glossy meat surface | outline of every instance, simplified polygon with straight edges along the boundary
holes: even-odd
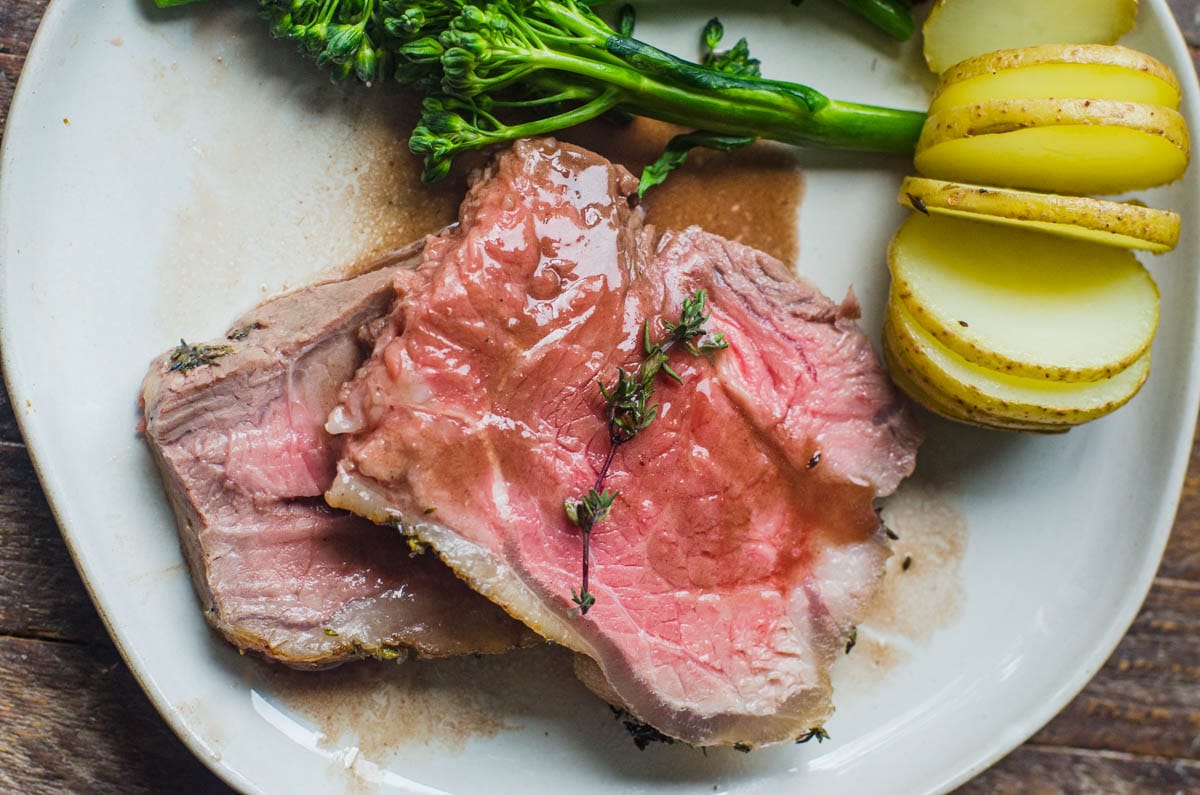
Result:
[[[544,140],[519,142],[474,183],[457,227],[428,243],[418,278],[397,279],[398,304],[370,359],[345,390],[327,428],[345,436],[345,450],[328,501],[379,521],[401,521],[475,587],[543,635],[586,656],[580,675],[593,689],[668,735],[698,745],[783,742],[821,724],[831,712],[828,670],[877,584],[887,552],[873,504],[913,470],[919,433],[854,319],[858,309],[852,295],[837,305],[767,256],[695,228],[656,239],[628,200],[637,183],[625,170],[575,147]],[[683,300],[701,288],[710,296],[710,330],[726,333],[732,347],[709,358],[675,354],[670,362],[684,383],[658,380],[658,420],[616,453],[607,487],[620,492],[609,518],[592,533],[592,590],[597,602],[585,616],[574,613],[570,592],[580,584],[580,533],[564,516],[563,501],[590,488],[610,447],[597,382],[612,383],[618,366],[637,367],[642,320],[677,319]]]

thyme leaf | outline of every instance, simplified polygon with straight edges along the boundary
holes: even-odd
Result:
[[[815,739],[820,744],[831,737],[823,727],[819,726],[811,728],[805,733],[797,737],[794,741],[798,744],[803,744]]]
[[[567,499],[564,504],[568,519],[577,526],[590,525],[600,522],[607,518],[613,504],[618,493],[605,490],[598,492],[593,488],[579,500]]]
[[[615,719],[619,720],[630,735],[634,743],[639,750],[644,751],[651,743],[675,744],[677,741],[649,725],[636,719],[626,710],[609,706]]]
[[[595,596],[589,592],[585,591],[578,595],[572,588],[572,602],[577,605],[581,614],[586,614],[590,608],[595,604]]]
[[[262,329],[263,325],[260,322],[256,321],[252,323],[232,330],[226,335],[227,339],[235,341],[244,340],[251,333],[256,330]]]
[[[233,352],[233,347],[228,345],[190,344],[181,338],[179,345],[172,352],[170,356],[171,365],[169,371],[186,372],[202,366],[214,365],[220,357]]]
[[[405,538],[409,551],[409,557],[414,558],[424,554],[428,549],[428,545],[423,542],[416,537],[408,534]]]
[[[571,590],[571,601],[584,616],[595,603],[595,597],[589,590],[590,546],[591,533],[595,525],[608,519],[618,493],[604,488],[616,450],[622,445],[631,441],[657,418],[659,404],[651,402],[656,378],[661,374],[683,384],[682,376],[668,365],[670,352],[677,346],[682,346],[693,356],[709,355],[730,346],[723,333],[710,334],[705,327],[711,313],[706,312],[707,296],[703,289],[683,301],[678,322],[660,319],[659,324],[665,333],[659,342],[652,340],[649,320],[642,324],[642,347],[645,358],[634,373],[618,366],[616,381],[610,387],[601,382],[596,383],[605,402],[604,415],[610,442],[608,453],[593,487],[584,495],[564,499],[564,512],[569,522],[579,528],[582,542],[582,573],[580,590]]]

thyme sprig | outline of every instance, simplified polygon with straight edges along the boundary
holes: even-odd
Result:
[[[829,733],[825,730],[823,726],[817,726],[810,729],[794,739],[796,744],[804,744],[814,740],[819,744],[830,738]]]
[[[571,590],[572,601],[581,614],[586,614],[595,603],[595,597],[589,590],[590,538],[594,526],[608,518],[618,493],[604,488],[617,448],[633,440],[657,418],[659,404],[651,402],[657,377],[663,374],[682,385],[683,379],[669,364],[670,352],[680,345],[693,356],[709,355],[730,346],[723,333],[711,334],[704,328],[711,314],[706,311],[707,297],[705,290],[699,290],[682,303],[679,320],[675,323],[660,317],[659,324],[665,333],[659,342],[652,341],[650,321],[643,322],[642,335],[644,359],[634,373],[618,366],[616,382],[607,387],[600,381],[598,386],[605,402],[605,417],[610,443],[608,452],[594,485],[587,493],[564,501],[564,509],[568,520],[580,530],[582,541],[582,574],[580,591]]]
[[[181,338],[180,344],[173,349],[170,355],[171,365],[169,371],[186,372],[199,367],[217,364],[217,359],[233,352],[233,347],[228,345],[190,344]]]

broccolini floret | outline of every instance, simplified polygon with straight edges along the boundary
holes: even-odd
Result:
[[[647,116],[698,131],[676,143],[646,186],[660,180],[690,144],[712,145],[728,149],[761,138],[805,146],[911,154],[925,117],[923,113],[835,101],[805,85],[762,78],[744,40],[722,54],[715,49],[721,38],[719,23],[710,22],[702,37],[707,50],[702,63],[689,62],[632,37],[633,14],[623,11],[615,28],[594,12],[587,0],[258,0],[274,35],[292,39],[336,77],[355,77],[370,85],[387,71],[424,95],[422,115],[410,138],[410,149],[425,158],[425,179],[432,181],[445,177],[458,153],[531,136],[550,134],[610,112]]]

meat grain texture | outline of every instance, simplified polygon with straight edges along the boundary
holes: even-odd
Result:
[[[397,523],[429,545],[476,589],[545,637],[579,653],[578,674],[600,695],[670,736],[695,745],[765,744],[793,739],[822,724],[831,713],[829,669],[876,589],[888,551],[873,504],[913,470],[920,432],[855,321],[859,309],[852,295],[836,304],[769,256],[695,228],[657,236],[631,202],[638,182],[624,169],[581,149],[547,139],[519,142],[477,178],[463,206],[459,225],[427,241],[419,269],[394,274],[396,303],[371,357],[344,391],[326,427],[345,441],[328,501],[377,521]],[[709,357],[671,356],[683,384],[659,378],[656,422],[616,453],[607,486],[620,493],[610,515],[592,535],[592,610],[579,616],[570,598],[580,578],[581,534],[566,518],[562,502],[591,488],[610,447],[597,382],[612,383],[619,365],[633,370],[640,360],[642,321],[678,318],[683,300],[702,288],[709,294],[711,331],[725,333],[732,347]]]
[[[503,651],[532,640],[526,629],[467,587],[430,554],[412,558],[406,540],[392,527],[380,527],[346,512],[331,510],[321,498],[334,476],[336,453],[323,425],[342,383],[351,377],[370,348],[362,334],[385,317],[393,302],[391,283],[395,272],[412,269],[419,246],[377,262],[377,268],[356,278],[311,286],[268,302],[234,324],[235,333],[210,343],[231,351],[195,368],[176,368],[169,351],[154,361],[143,383],[144,436],[158,466],[176,518],[185,557],[208,621],[236,646],[296,667],[324,667],[358,657],[438,656]]]

